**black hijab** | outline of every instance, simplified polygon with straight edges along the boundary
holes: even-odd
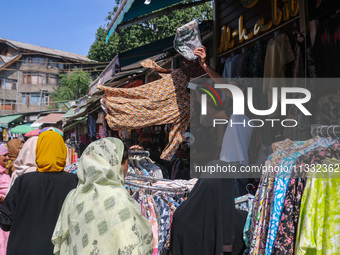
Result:
[[[173,221],[171,229],[171,249],[173,255],[220,255],[224,252],[232,252],[229,254],[239,254],[243,247],[242,233],[247,214],[246,212],[242,212],[235,209],[234,192],[234,179],[209,179],[205,178],[198,180],[191,192],[187,200],[178,207],[173,216]]]

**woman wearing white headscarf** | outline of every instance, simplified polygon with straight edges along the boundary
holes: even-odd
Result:
[[[152,254],[153,248],[153,234],[148,220],[141,215],[141,209],[139,205],[129,194],[124,186],[124,176],[126,175],[128,167],[128,151],[120,139],[114,138],[105,138],[94,142],[87,147],[80,159],[77,173],[79,180],[77,188],[71,191],[66,198],[53,234],[52,241],[54,245],[54,254],[141,254],[145,255]]]
[[[37,168],[36,159],[36,154],[35,154],[37,142],[38,140],[38,136],[34,136],[34,137],[29,138],[23,146],[17,158],[14,162],[13,167],[14,165],[15,171],[12,173],[10,185],[8,191],[9,191],[12,186],[13,185],[16,178],[26,173],[33,172],[35,172]]]

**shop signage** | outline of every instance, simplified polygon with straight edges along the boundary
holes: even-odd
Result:
[[[263,32],[268,31],[274,27],[279,25],[298,15],[299,11],[299,0],[276,0],[271,0],[271,20],[266,22],[264,17],[259,18],[252,28],[248,31],[244,26],[244,15],[240,15],[238,22],[238,27],[234,29],[226,25],[221,28],[221,36],[219,50],[219,54],[227,51],[235,46],[237,41],[241,44],[259,35]],[[260,0],[241,0],[244,7],[249,8],[253,8]],[[282,1],[283,5],[281,9],[278,6],[279,1]]]

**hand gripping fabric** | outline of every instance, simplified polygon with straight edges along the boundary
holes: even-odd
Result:
[[[161,158],[169,161],[175,153],[181,143],[184,139],[184,134],[189,123],[190,115],[190,96],[187,87],[188,82],[186,77],[180,69],[168,70],[158,66],[152,59],[147,59],[140,64],[144,67],[157,70],[162,78],[144,85],[134,88],[114,88],[98,85],[98,88],[105,91],[102,102],[108,111],[106,117],[107,122],[111,129],[116,130],[124,130],[137,129],[155,125],[172,124],[169,136],[169,143],[163,151]]]

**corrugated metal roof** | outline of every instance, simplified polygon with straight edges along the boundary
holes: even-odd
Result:
[[[88,62],[89,61],[93,62],[93,60],[92,60],[87,57],[83,55],[72,53],[67,52],[63,51],[35,45],[30,44],[11,40],[3,38],[0,38],[0,42],[6,43],[15,47],[19,49],[31,51],[48,54],[63,57],[80,61],[84,61]]]
[[[2,55],[0,56],[2,60],[6,63],[7,63],[16,58],[18,55],[12,56],[6,56]]]
[[[62,121],[62,116],[65,114],[63,113],[52,113],[34,122],[35,123],[41,123],[54,124],[59,122]]]

